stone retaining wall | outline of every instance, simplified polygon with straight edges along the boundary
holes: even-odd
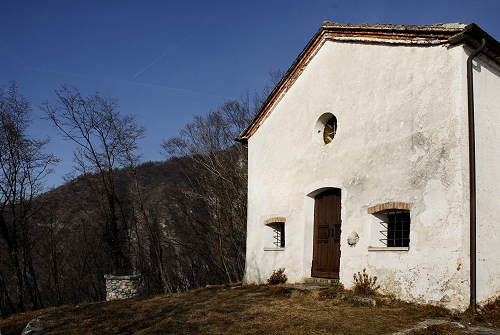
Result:
[[[140,287],[142,282],[140,274],[118,276],[109,274],[104,276],[106,280],[106,301],[116,300],[120,300],[132,298],[136,297],[140,295]]]

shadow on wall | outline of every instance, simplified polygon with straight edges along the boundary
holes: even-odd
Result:
[[[340,187],[333,187],[327,186],[329,187],[322,187],[315,190],[307,194],[307,196],[314,199],[317,195],[323,192],[328,190],[332,190],[341,189]]]
[[[256,260],[257,258],[254,252],[249,258],[247,254],[245,271],[244,280],[245,283],[262,283],[266,279],[262,279],[259,265],[257,261]],[[250,262],[248,261],[251,260]]]

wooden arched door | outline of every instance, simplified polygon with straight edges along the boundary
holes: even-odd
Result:
[[[314,277],[335,278],[339,278],[340,260],[341,213],[341,189],[329,189],[315,196],[314,223],[313,257],[311,275]]]

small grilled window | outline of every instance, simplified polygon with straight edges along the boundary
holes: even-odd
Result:
[[[266,228],[265,230],[266,232],[264,236],[264,251],[283,251],[285,247],[285,227],[286,217],[279,217],[273,217],[265,221]]]
[[[384,213],[386,219],[381,222],[382,228],[386,228],[380,232],[387,238],[380,240],[388,247],[409,247],[410,237],[410,212],[403,210],[398,210],[394,211],[388,211]]]
[[[275,247],[280,248],[284,248],[285,246],[285,226],[284,222],[276,222],[271,224],[272,229],[273,227],[274,233],[274,241],[273,243]]]
[[[409,212],[402,212],[388,213],[388,236],[387,243],[388,247],[409,247],[410,225],[410,217]]]

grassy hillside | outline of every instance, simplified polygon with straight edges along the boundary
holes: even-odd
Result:
[[[474,318],[467,314],[453,316],[440,308],[408,304],[396,301],[389,303],[378,302],[377,306],[370,307],[329,297],[319,291],[305,292],[273,287],[259,286],[221,286],[194,290],[188,292],[166,295],[161,295],[146,299],[136,299],[104,303],[83,304],[75,307],[67,306],[45,311],[37,311],[38,315],[48,313],[48,316],[38,325],[47,330],[46,334],[359,334],[387,334],[410,327],[425,319],[452,319],[467,324],[471,322],[492,328],[500,329],[500,310],[498,305],[492,306],[481,316]],[[18,334],[27,322],[34,317],[33,313],[17,314],[8,320],[0,321],[2,335]],[[416,334],[463,334],[459,329],[446,325],[432,327]]]

